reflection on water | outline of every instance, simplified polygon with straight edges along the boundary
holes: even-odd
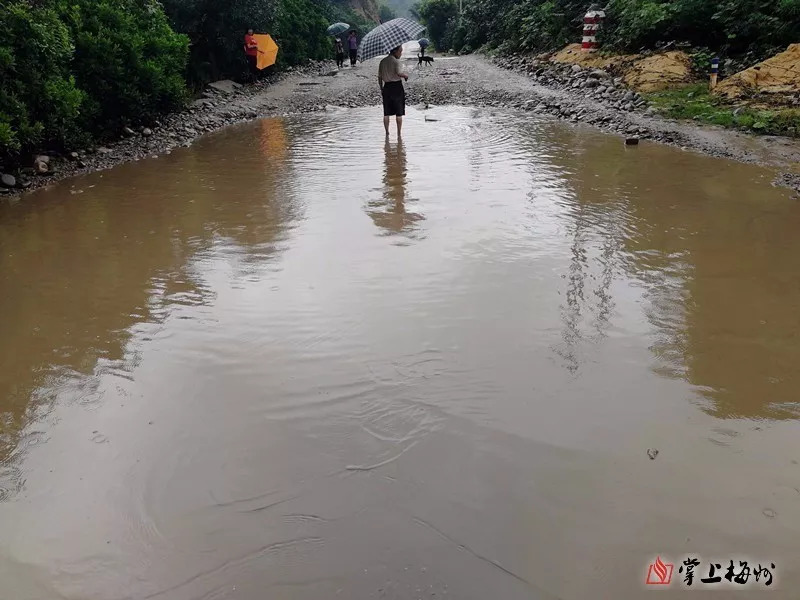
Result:
[[[759,169],[649,145],[626,149],[616,137],[501,112],[438,107],[430,120],[410,110],[404,142],[383,145],[380,118],[372,109],[254,123],[205,138],[190,149],[56,185],[0,210],[0,562],[0,580],[14,598],[279,598],[384,597],[531,598],[640,597],[646,563],[656,551],[676,561],[686,551],[708,556],[740,550],[780,565],[782,598],[798,583],[797,431],[800,208]],[[648,446],[661,450],[656,462],[646,458]]]
[[[388,234],[408,233],[414,229],[415,223],[424,217],[420,214],[409,210],[408,201],[413,199],[407,197],[407,164],[406,151],[402,140],[393,143],[386,139],[384,147],[385,165],[383,173],[383,193],[381,199],[371,200],[368,204],[368,213],[378,227],[384,228]]]

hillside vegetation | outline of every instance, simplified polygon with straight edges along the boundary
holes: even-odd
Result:
[[[379,19],[376,0],[162,0],[24,0],[0,0],[0,165],[24,161],[33,151],[73,149],[119,134],[123,127],[150,122],[156,117],[183,106],[191,91],[214,79],[239,76],[244,72],[243,35],[248,27],[272,34],[280,46],[278,68],[331,56],[331,43],[324,31],[332,21],[347,21],[364,35]]]
[[[600,40],[607,48],[619,51],[635,51],[656,47],[659,43],[684,42],[692,46],[711,49],[726,56],[743,56],[750,53],[754,60],[800,40],[800,0],[611,0],[605,6],[607,17]],[[422,0],[415,9],[427,25],[436,47],[442,50],[471,51],[483,47],[509,53],[553,50],[579,40],[582,19],[590,3],[585,0],[463,0],[463,13],[459,15],[459,0]]]

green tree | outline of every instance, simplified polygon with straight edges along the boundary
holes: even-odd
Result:
[[[417,10],[422,21],[426,26],[431,41],[435,47],[441,50],[449,50],[453,25],[458,14],[458,5],[456,0],[423,0],[419,5]]]
[[[278,56],[281,64],[293,65],[303,63],[310,59],[316,59],[329,58],[331,54],[331,42],[326,33],[326,29],[329,23],[325,15],[327,6],[318,4],[312,0],[283,0],[280,7],[276,30],[276,36],[280,49]]]
[[[379,16],[381,22],[386,22],[393,19],[397,18],[397,14],[394,8],[385,2],[380,4],[379,9]]]

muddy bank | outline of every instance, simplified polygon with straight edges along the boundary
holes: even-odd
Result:
[[[800,144],[795,140],[773,136],[754,137],[740,132],[670,120],[656,116],[641,95],[626,87],[624,81],[598,69],[539,61],[534,57],[511,57],[492,61],[476,56],[441,58],[428,67],[418,67],[416,60],[407,60],[411,76],[407,85],[408,103],[412,105],[437,105],[452,104],[516,109],[566,120],[578,126],[587,125],[628,138],[651,140],[719,157],[773,167],[779,171],[776,183],[800,190],[795,172],[800,161]],[[380,99],[374,72],[376,65],[371,62],[339,71],[330,63],[319,63],[248,86],[230,86],[225,89],[210,89],[183,112],[170,115],[150,128],[127,132],[128,136],[97,150],[72,153],[72,157],[51,157],[49,173],[43,176],[34,175],[32,170],[18,178],[17,184],[29,188],[41,187],[57,179],[108,168],[123,163],[171,152],[175,148],[189,145],[199,136],[238,122],[264,117],[377,105]],[[7,195],[13,196],[20,191],[0,188]]]

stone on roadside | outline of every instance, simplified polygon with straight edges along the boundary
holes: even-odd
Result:
[[[49,173],[50,169],[47,163],[38,158],[34,163],[34,171],[38,174],[43,175]]]
[[[4,188],[12,188],[16,187],[17,183],[16,178],[9,174],[2,174],[0,177],[0,182]]]
[[[585,87],[590,88],[597,88],[600,84],[598,80],[593,78],[592,78],[585,80]]]
[[[636,95],[633,91],[629,91],[624,94],[623,99],[627,102],[633,101],[635,99]]]
[[[69,159],[74,161],[79,159],[80,156],[78,152],[74,151],[73,151],[68,154]]]
[[[47,165],[49,165],[51,161],[51,160],[50,156],[46,155],[39,155],[35,158],[35,162],[42,162]]]
[[[100,147],[97,149],[97,153],[102,154],[109,154],[113,152],[110,148],[104,147]]]
[[[126,126],[126,127],[123,128],[123,133],[124,135],[129,137],[134,135],[135,133],[131,128]]]
[[[575,65],[572,65],[571,69],[573,73],[580,73],[582,70],[583,69],[579,66],[581,65],[573,64]]]
[[[153,135],[153,131],[149,128],[144,128],[142,131],[142,135],[145,137],[149,137]]]
[[[232,94],[237,88],[238,90],[237,84],[230,80],[222,80],[214,82],[208,84],[208,87],[215,91],[225,94]]]

